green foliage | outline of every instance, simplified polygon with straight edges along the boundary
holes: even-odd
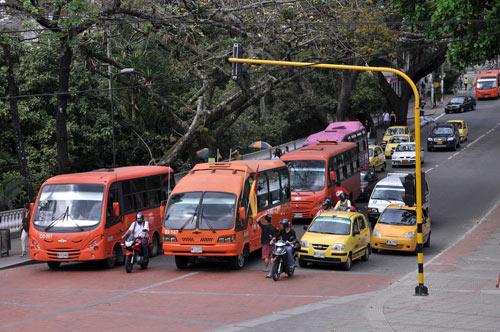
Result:
[[[384,96],[379,87],[377,78],[375,76],[368,73],[362,73],[359,77],[350,101],[351,108],[352,112],[358,116],[364,117],[367,114],[373,114],[380,113],[387,108]]]

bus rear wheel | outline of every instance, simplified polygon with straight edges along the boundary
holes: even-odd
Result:
[[[47,264],[49,268],[49,269],[53,270],[56,270],[60,268],[61,262],[53,261],[48,261]]]
[[[188,267],[189,259],[188,257],[184,256],[175,256],[175,262],[177,269],[185,269]]]
[[[104,264],[106,268],[110,269],[114,267],[115,266],[117,262],[117,258],[121,251],[118,245],[115,245],[111,254],[111,256],[104,260]]]

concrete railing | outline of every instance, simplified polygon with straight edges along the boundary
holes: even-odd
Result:
[[[0,212],[0,229],[10,229],[11,234],[12,233],[16,233],[20,231],[19,230],[22,224],[23,216],[23,210],[22,208],[20,209],[5,211]]]

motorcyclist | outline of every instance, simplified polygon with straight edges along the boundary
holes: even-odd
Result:
[[[134,235],[134,239],[140,238],[142,247],[143,255],[144,259],[148,259],[149,255],[148,250],[148,239],[149,223],[145,221],[143,215],[140,211],[136,216],[136,220],[132,223],[127,231],[123,236],[124,240],[130,234]]]
[[[348,211],[351,210],[351,203],[350,201],[344,193],[340,193],[339,196],[339,200],[336,204],[334,208],[334,210]]]
[[[314,217],[315,218],[321,214],[323,212],[328,210],[332,208],[332,201],[328,198],[322,202],[322,208],[318,210],[318,211]]]
[[[292,226],[288,219],[282,219],[280,222],[280,229],[277,235],[271,242],[271,244],[274,244],[276,240],[284,240],[287,244],[285,248],[287,252],[288,265],[289,269],[293,267],[295,263],[294,256],[294,247],[297,240],[296,234],[292,227]]]
[[[343,187],[340,181],[336,180],[334,184],[335,185],[334,189],[335,199],[337,202],[340,200],[340,194],[343,193],[348,196],[349,192],[344,186]]]

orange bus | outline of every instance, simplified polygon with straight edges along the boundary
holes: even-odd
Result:
[[[476,78],[474,86],[475,90],[475,95],[477,99],[496,98],[500,96],[499,90],[500,76],[500,70],[491,70],[484,72],[480,73]]]
[[[189,173],[180,180],[170,195],[165,216],[163,249],[165,255],[175,256],[176,268],[184,269],[198,257],[207,257],[227,260],[232,269],[242,269],[249,254],[261,248],[260,239],[261,228],[256,223],[264,214],[271,214],[273,224],[277,226],[281,218],[291,219],[289,173],[285,163],[279,160],[246,160],[220,163],[205,163],[196,165]],[[258,213],[255,219],[251,216],[249,204],[250,189],[257,172],[257,201]]]
[[[87,261],[96,261],[101,260],[110,268],[117,262],[123,260],[121,237],[135,219],[137,212],[141,211],[150,226],[150,252],[152,256],[157,254],[161,248],[161,222],[167,198],[175,183],[172,168],[157,166],[132,166],[112,169],[102,169],[89,172],[55,176],[44,182],[33,206],[30,231],[30,254],[32,260],[46,262],[51,269],[57,269],[62,262]]]
[[[281,158],[287,165],[289,169],[291,178],[292,204],[293,219],[312,219],[322,206],[322,202],[327,198],[331,198],[334,203],[334,183],[337,179],[349,192],[349,197],[352,201],[358,199],[360,192],[360,173],[361,169],[360,164],[357,144],[349,142],[320,142],[285,154]]]

